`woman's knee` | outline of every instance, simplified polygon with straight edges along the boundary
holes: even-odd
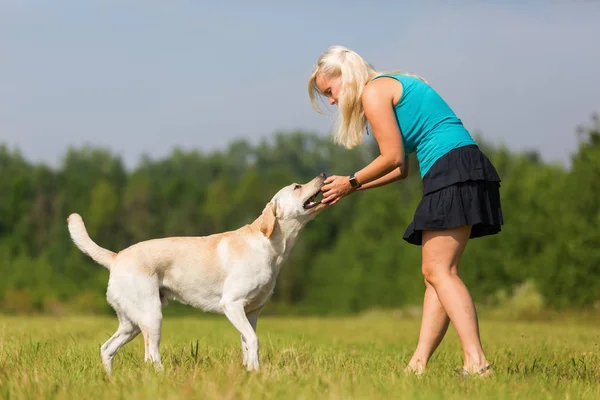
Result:
[[[423,263],[422,268],[422,274],[424,278],[426,284],[434,286],[443,279],[452,278],[458,275],[458,265],[450,265],[435,263]]]
[[[422,267],[422,274],[426,283],[430,285],[435,286],[435,284],[439,279],[439,273],[435,267],[429,264],[423,264]]]

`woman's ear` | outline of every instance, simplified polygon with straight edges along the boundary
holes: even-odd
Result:
[[[268,238],[270,238],[272,234],[275,227],[276,220],[275,205],[272,203],[268,203],[263,211],[262,215],[262,219],[260,227],[260,231]]]

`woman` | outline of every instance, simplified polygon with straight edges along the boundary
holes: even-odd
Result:
[[[468,290],[458,275],[460,259],[469,239],[498,233],[503,223],[499,192],[500,179],[494,167],[445,101],[421,77],[406,73],[379,73],[356,52],[340,46],[333,46],[320,56],[308,83],[309,95],[314,108],[320,112],[316,102],[318,96],[323,96],[339,108],[339,117],[334,137],[335,143],[351,148],[361,143],[366,124],[370,125],[381,154],[365,167],[349,176],[329,176],[323,189],[323,202],[334,204],[354,191],[374,188],[405,178],[408,173],[408,155],[415,151],[424,185],[423,197],[403,238],[408,242],[422,247],[422,273],[426,284],[421,329],[418,344],[406,370],[418,374],[423,372],[430,358],[442,340],[451,320],[457,331],[464,353],[463,375],[486,375],[492,372],[481,345],[476,310]]]

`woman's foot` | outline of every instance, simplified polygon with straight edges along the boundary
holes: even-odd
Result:
[[[411,361],[404,369],[404,373],[408,375],[414,375],[418,376],[422,375],[425,371],[425,364],[424,364],[418,360],[416,362],[412,360]]]
[[[484,367],[474,371],[470,371],[464,367],[459,371],[458,372],[460,375],[466,377],[471,376],[475,376],[486,377],[492,375],[493,373],[492,365],[490,364],[489,364]]]

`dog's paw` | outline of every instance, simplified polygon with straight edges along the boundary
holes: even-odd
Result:
[[[153,364],[154,368],[157,373],[161,373],[164,372],[164,368],[162,364],[163,363],[159,363],[155,362]]]
[[[246,363],[244,363],[245,368],[246,366],[247,371],[259,371],[259,365],[258,361],[249,361]]]

